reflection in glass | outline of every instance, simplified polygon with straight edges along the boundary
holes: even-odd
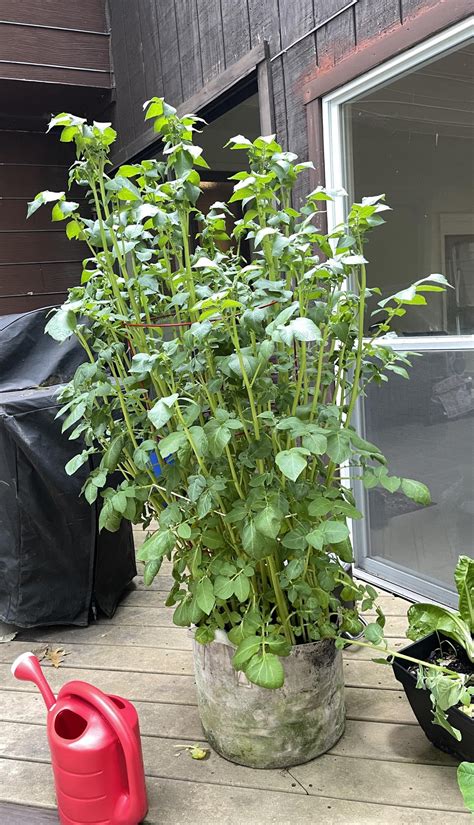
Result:
[[[366,437],[379,446],[388,459],[391,473],[421,480],[430,487],[433,503],[427,507],[419,506],[399,493],[391,494],[382,489],[370,490],[367,496],[369,523],[369,557],[389,563],[392,567],[418,575],[423,579],[453,589],[452,574],[459,554],[474,555],[474,352],[427,352],[414,359],[410,382],[396,376],[381,389],[374,386],[369,390],[365,408]]]
[[[447,294],[447,326],[449,334],[470,334],[474,327],[474,235],[445,235],[445,244],[446,276],[453,287]]]
[[[345,106],[345,118],[349,156],[351,160],[352,193],[356,199],[385,192],[387,201],[394,211],[387,214],[387,225],[374,232],[366,251],[370,262],[369,278],[388,296],[431,272],[443,272],[453,286],[448,295],[431,296],[427,307],[416,307],[398,322],[397,332],[404,335],[466,334],[474,332],[474,281],[473,260],[474,238],[474,47],[471,43],[418,68]]]

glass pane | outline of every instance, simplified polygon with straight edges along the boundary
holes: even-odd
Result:
[[[474,333],[474,212],[473,191],[474,169],[474,44],[468,44],[385,85],[344,107],[352,168],[352,186],[355,199],[384,192],[394,213],[387,213],[387,224],[373,233],[367,252],[371,265],[369,273],[374,285],[380,286],[387,295],[432,272],[443,272],[454,288],[445,295],[430,295],[427,307],[414,307],[398,323],[397,333],[406,335],[461,334]]]
[[[423,481],[430,489],[433,503],[427,507],[419,506],[400,493],[391,494],[380,488],[368,491],[369,557],[389,563],[393,567],[419,575],[422,579],[453,588],[453,571],[459,554],[473,556],[474,530],[474,352],[426,352],[420,357],[414,358],[409,382],[397,376],[381,387],[371,386],[365,405],[365,424],[367,438],[379,446],[388,459],[391,473]]]

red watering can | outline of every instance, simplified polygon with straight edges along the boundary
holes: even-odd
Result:
[[[118,696],[107,695],[90,684],[80,681],[72,681],[61,687],[56,700],[46,680],[36,656],[28,652],[19,656],[12,665],[12,674],[18,679],[32,682],[39,688],[48,710],[47,729],[56,788],[60,822],[64,825],[82,825],[86,823],[99,823],[103,825],[139,825],[148,810],[138,718],[134,705]]]

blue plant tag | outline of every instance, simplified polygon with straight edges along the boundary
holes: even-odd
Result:
[[[151,451],[149,455],[150,457],[150,461],[154,475],[158,478],[162,475],[162,467],[156,451]],[[163,460],[168,464],[174,464],[174,461],[170,455]]]

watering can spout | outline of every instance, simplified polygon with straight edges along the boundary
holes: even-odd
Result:
[[[42,696],[48,710],[52,708],[56,702],[55,697],[42,671],[38,658],[32,652],[25,652],[16,658],[12,665],[11,670],[13,676],[19,680],[30,681],[36,685]]]

